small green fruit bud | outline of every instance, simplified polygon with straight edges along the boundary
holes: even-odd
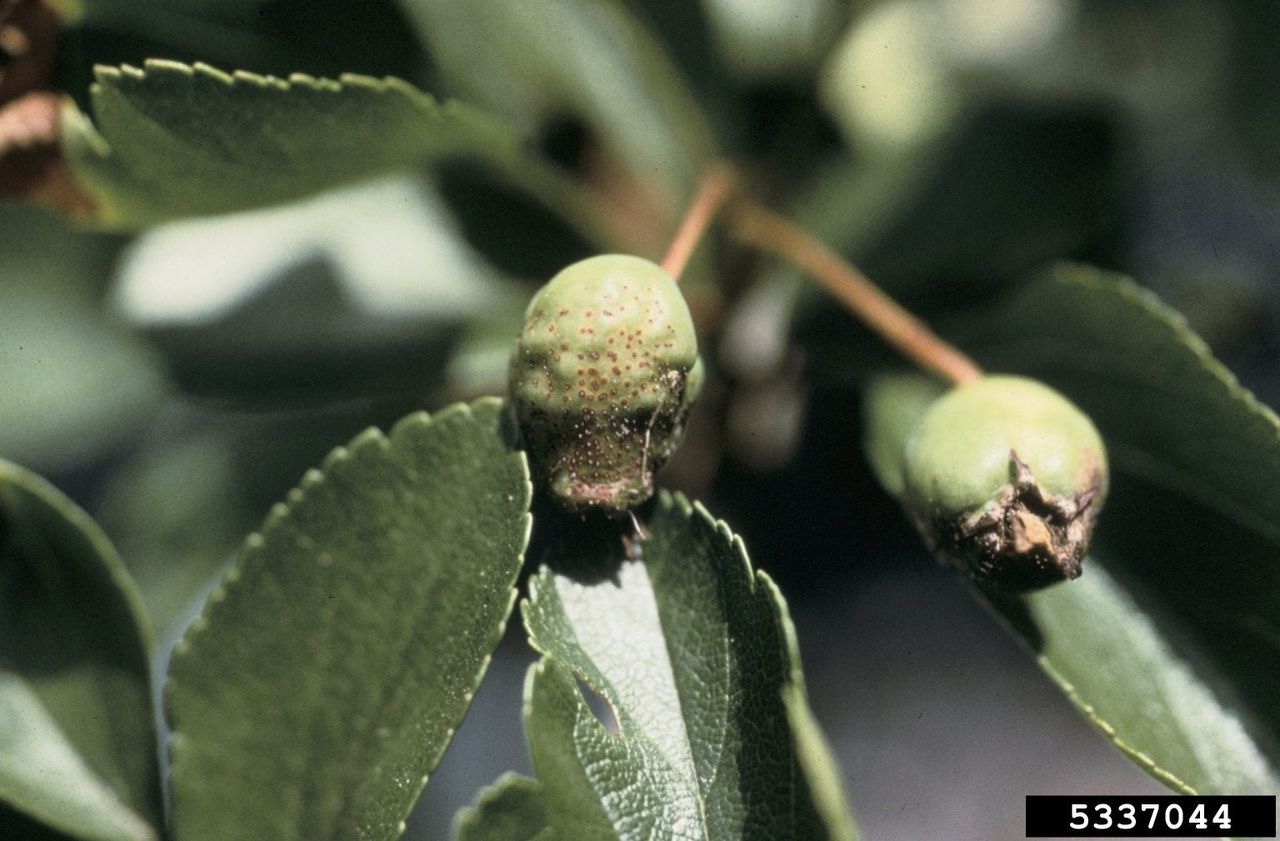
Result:
[[[573,511],[596,509],[619,514],[630,510],[653,495],[653,475],[677,447],[702,378],[694,328],[685,300],[673,279],[654,263],[633,256],[607,255],[586,259],[561,271],[532,298],[511,364],[510,395],[535,474],[559,503]]]
[[[1035,589],[1080,576],[1082,560],[1107,490],[1107,465],[1104,444],[1089,418],[1062,395],[1038,381],[1012,376],[986,376],[950,391],[930,406],[906,445],[904,502],[930,548],[979,582],[1016,592]]]

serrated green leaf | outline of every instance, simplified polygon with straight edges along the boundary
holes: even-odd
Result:
[[[549,841],[555,836],[548,823],[540,785],[537,781],[515,775],[509,774],[503,776],[492,786],[482,792],[474,805],[460,813],[457,820],[455,836],[458,841]]]
[[[691,94],[656,41],[617,0],[558,0],[533,4],[513,0],[483,0],[463,4],[446,0],[401,0],[443,72],[466,96],[513,119],[517,124],[530,129],[553,117],[581,118],[627,169],[628,175],[672,214],[692,191],[714,149],[711,133]]]
[[[272,511],[260,533],[250,536],[237,563],[175,651],[166,696],[174,730],[171,745],[175,830],[182,841],[270,838],[274,840],[394,839],[470,702],[514,601],[514,585],[528,533],[530,486],[522,455],[507,442],[500,401],[489,399],[444,410],[430,419],[423,412],[405,418],[386,436],[371,429],[335,451]]]
[[[1215,696],[1213,683],[1178,655],[1176,641],[1161,633],[1157,624],[1107,571],[1111,554],[1104,545],[1088,559],[1093,562],[1087,574],[1070,586],[1054,587],[1026,596],[1024,606],[1040,640],[1038,661],[1076,706],[1134,762],[1171,788],[1189,793],[1260,794],[1280,792],[1280,777],[1245,729],[1238,711]],[[1010,606],[1005,609],[1019,615],[1020,607]]]
[[[813,805],[827,830],[827,837],[844,841],[854,841],[856,835],[852,818],[841,782],[841,773],[833,753],[810,708],[803,685],[794,683],[784,688],[782,695],[792,733],[793,749],[798,760],[802,774],[810,786]]]
[[[90,518],[44,480],[17,466],[0,460],[0,675],[21,681],[51,723],[42,731],[61,730],[60,738],[46,743],[37,732],[26,734],[30,751],[49,750],[51,761],[67,745],[79,756],[63,754],[56,764],[65,770],[73,760],[82,763],[117,802],[117,829],[129,811],[136,813],[134,831],[144,832],[147,820],[159,826],[161,808],[148,658],[149,634],[141,603],[118,556]],[[0,798],[64,828],[85,817],[82,810],[104,807],[99,791],[86,790],[84,802],[68,797],[59,777],[24,778],[32,787],[16,794],[17,776],[0,780]],[[27,698],[8,695],[28,720],[39,724]]]
[[[460,102],[440,103],[400,79],[345,75],[334,81],[296,74],[284,79],[239,71],[229,74],[205,65],[152,59],[141,68],[99,66],[91,92],[95,124],[73,109],[63,116],[63,145],[74,174],[97,203],[97,221],[110,227],[137,228],[180,217],[227,212],[281,202],[382,173],[450,161],[476,161],[490,165],[528,186],[555,192],[546,174],[523,151],[520,139],[495,118]]]
[[[698,506],[664,495],[655,510],[644,549],[645,562],[624,562],[610,575],[586,580],[544,570],[532,580],[523,613],[533,643],[545,656],[531,671],[526,690],[526,729],[549,821],[560,837],[579,839],[685,838],[852,839],[853,830],[834,769],[825,753],[802,756],[821,737],[808,721],[798,733],[791,727],[805,694],[794,635],[782,598],[766,574],[752,570],[740,540]],[[604,699],[616,720],[617,733],[610,732],[593,715],[578,687],[579,680]]]
[[[1042,379],[1060,390],[1088,412],[1103,434],[1112,467],[1112,488],[1081,580],[997,605],[1074,703],[1138,764],[1171,787],[1214,793],[1280,791],[1273,749],[1280,729],[1280,591],[1280,534],[1280,428],[1274,415],[1245,392],[1177,315],[1126,279],[1084,267],[1064,265],[1044,274],[1003,303],[943,328],[991,371],[1022,373]],[[882,381],[869,394],[867,451],[888,453],[904,444],[914,422],[910,412],[892,410],[893,400],[905,406],[922,383],[901,377]],[[895,480],[881,466],[882,482],[893,492]]]
[[[155,841],[155,832],[94,775],[63,735],[27,682],[16,674],[0,670],[0,800],[47,825],[83,841]]]
[[[316,75],[336,75],[344,72],[417,78],[424,70],[420,47],[396,5],[388,0],[347,0],[340,13],[316,14],[315,5],[302,0],[50,0],[58,6],[74,5],[83,8],[66,36],[68,57],[77,71],[68,77],[80,82],[80,70],[92,64],[115,64],[137,60],[143,56],[181,56],[223,67],[252,67],[263,73],[286,74],[301,67]]]

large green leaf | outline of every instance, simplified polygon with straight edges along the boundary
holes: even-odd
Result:
[[[451,0],[401,0],[446,76],[465,95],[532,129],[553,118],[581,118],[625,166],[627,174],[668,212],[673,214],[695,185],[713,149],[711,133],[690,93],[659,45],[618,0],[554,0],[532,4],[518,0],[478,0],[461,4]]]
[[[181,841],[244,839],[394,839],[469,704],[514,601],[514,583],[529,529],[530,486],[522,455],[508,444],[497,399],[449,408],[429,419],[423,412],[402,420],[387,437],[372,429],[335,451],[273,510],[260,533],[248,537],[241,557],[175,651],[166,695],[174,732],[171,745],[174,824]]]
[[[1096,726],[1139,766],[1176,791],[1229,794],[1280,792],[1280,777],[1242,725],[1240,710],[1216,695],[1212,672],[1199,672],[1178,653],[1177,639],[1161,632],[1158,624],[1106,570],[1114,554],[1104,545],[1090,557],[1093,569],[1073,585],[1050,588],[1026,597],[1023,604],[1004,607],[1021,624],[1021,607],[1039,639],[1038,659],[1042,667]]]
[[[482,161],[529,188],[546,191],[565,201],[563,187],[526,155],[519,138],[493,117],[459,102],[440,103],[400,79],[345,75],[334,81],[295,73],[286,80],[239,71],[229,74],[206,65],[148,59],[143,68],[98,66],[92,93],[94,125],[84,115],[69,110],[63,121],[63,142],[70,163],[82,185],[96,201],[99,223],[132,229],[179,217],[226,212],[281,202],[385,172],[451,161]]]
[[[1081,580],[997,605],[1067,694],[1118,746],[1159,779],[1176,788],[1210,792],[1277,791],[1275,746],[1280,733],[1280,568],[1280,428],[1274,415],[1240,387],[1177,316],[1129,281],[1090,269],[1065,264],[1037,278],[1013,296],[985,312],[958,319],[944,330],[991,370],[1018,372],[1041,378],[1063,391],[1091,415],[1106,440],[1113,472],[1112,489]],[[892,462],[882,455],[900,449],[917,416],[903,407],[926,404],[931,387],[910,376],[880,381],[869,390],[868,449],[886,487],[896,491]]]
[[[545,569],[532,580],[524,614],[533,643],[545,656],[531,670],[526,689],[526,728],[549,822],[560,837],[600,839],[682,838],[851,839],[854,834],[834,765],[808,715],[794,634],[783,600],[767,574],[752,570],[741,542],[702,508],[665,495],[656,506],[643,549],[645,561],[625,561],[610,571],[555,573]],[[584,699],[580,683],[605,700],[616,723],[616,733],[600,723]]]
[[[0,675],[5,681],[7,703],[35,728],[25,733],[12,733],[3,755],[22,749],[32,759],[44,752],[55,774],[31,776],[35,765],[0,776],[0,799],[68,831],[97,810],[108,809],[108,796],[116,801],[103,825],[123,829],[131,810],[134,837],[146,837],[146,821],[159,826],[161,807],[148,657],[149,632],[140,602],[119,558],[91,519],[45,481],[22,468],[0,460]],[[93,776],[101,781],[97,789],[85,789],[84,798],[69,797],[65,786],[73,769],[77,778]]]
[[[48,825],[84,841],[155,841],[155,831],[126,806],[89,769],[46,712],[35,693],[23,678],[10,672],[0,672],[0,799]]]

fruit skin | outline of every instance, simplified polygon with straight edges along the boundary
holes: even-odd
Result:
[[[906,443],[904,500],[917,527],[932,550],[982,584],[1014,592],[1028,591],[1080,576],[1082,560],[1107,491],[1107,458],[1101,437],[1088,416],[1059,393],[1036,380],[1012,376],[986,376],[953,389],[930,406]]]
[[[682,294],[673,279],[654,263],[628,255],[601,255],[575,263],[558,273],[530,302],[509,371],[510,396],[534,473],[557,502],[571,511],[599,510],[622,515],[653,495],[653,475],[677,447],[703,378],[693,323]]]

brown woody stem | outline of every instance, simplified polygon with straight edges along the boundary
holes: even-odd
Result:
[[[786,259],[805,271],[860,319],[903,355],[923,368],[959,385],[982,377],[982,371],[968,356],[933,333],[925,324],[886,295],[861,272],[821,242],[781,216],[753,202],[745,201],[736,209],[730,228],[738,240]]]

